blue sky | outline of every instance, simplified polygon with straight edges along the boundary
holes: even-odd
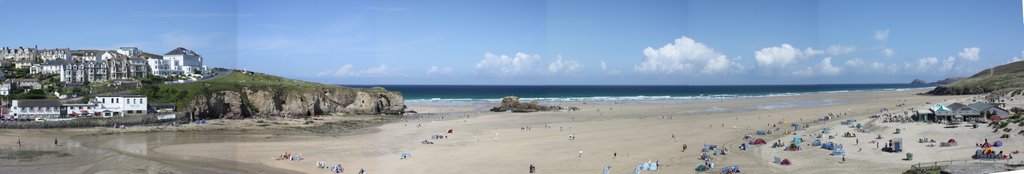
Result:
[[[179,46],[192,49],[204,55],[209,66],[246,69],[306,80],[336,84],[473,84],[682,85],[750,84],[893,83],[905,83],[916,78],[932,81],[953,76],[968,76],[984,68],[1024,58],[1024,22],[1021,1],[685,1],[529,0],[480,2],[467,0],[437,1],[193,1],[42,1],[0,0],[6,25],[0,28],[0,45],[10,47],[38,45],[45,48],[112,49],[121,46],[136,46],[148,52],[161,54]]]

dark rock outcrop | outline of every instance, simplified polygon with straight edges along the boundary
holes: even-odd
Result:
[[[927,82],[923,80],[919,79],[915,79],[909,84],[926,84]]]
[[[406,108],[401,94],[380,89],[374,89],[370,90],[338,87],[339,88],[325,88],[302,91],[282,91],[275,89],[251,89],[247,88],[236,91],[217,91],[210,95],[204,95],[198,96],[189,102],[186,110],[198,118],[226,118],[233,119],[259,117],[257,118],[276,116],[299,117],[336,113],[367,114],[402,114]]]
[[[515,96],[507,96],[502,99],[501,105],[497,107],[493,107],[490,111],[495,112],[504,112],[508,111],[515,112],[528,112],[549,111],[553,111],[560,110],[563,108],[559,106],[545,106],[541,105],[536,101],[532,101],[529,103],[519,103],[519,97]]]

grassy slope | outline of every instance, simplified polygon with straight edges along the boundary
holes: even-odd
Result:
[[[208,95],[218,91],[240,91],[244,88],[253,89],[273,89],[277,91],[282,91],[286,93],[297,93],[313,91],[318,89],[331,88],[336,88],[358,90],[387,91],[382,88],[364,89],[359,89],[294,80],[280,77],[262,74],[250,74],[238,72],[230,72],[230,74],[220,78],[190,83],[178,84],[166,84],[151,86],[147,86],[134,91],[135,94],[146,95],[152,103],[175,103],[179,108],[183,106],[190,100],[199,95]]]
[[[988,91],[1000,93],[1004,93],[1024,90],[1024,61],[1021,61],[999,66],[984,70],[966,79],[950,84],[944,86],[944,87],[955,90],[966,89],[982,89],[978,91]],[[994,69],[994,71],[989,71]]]

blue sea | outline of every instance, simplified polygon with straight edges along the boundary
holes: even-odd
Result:
[[[721,99],[756,97],[787,96],[822,93],[866,92],[875,91],[896,91],[918,89],[933,88],[935,85],[911,84],[823,84],[819,85],[733,85],[701,86],[499,86],[477,85],[377,85],[392,91],[398,91],[402,93],[406,102],[451,102],[498,101],[505,96],[519,96],[521,100],[530,101],[641,101]],[[352,87],[365,88],[378,86],[356,85],[344,85]]]

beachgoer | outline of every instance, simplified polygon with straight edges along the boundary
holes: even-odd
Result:
[[[17,144],[19,146],[23,145],[22,144],[21,137],[18,137]]]
[[[578,158],[582,158],[583,150],[580,150],[579,153]]]
[[[366,174],[366,172],[362,167],[359,172],[359,174]]]
[[[530,164],[529,169],[529,173],[535,173],[536,169],[534,165],[535,164]]]
[[[614,160],[617,156],[617,152],[613,153],[613,158]]]
[[[58,141],[56,137],[54,140],[54,145],[58,145]]]

